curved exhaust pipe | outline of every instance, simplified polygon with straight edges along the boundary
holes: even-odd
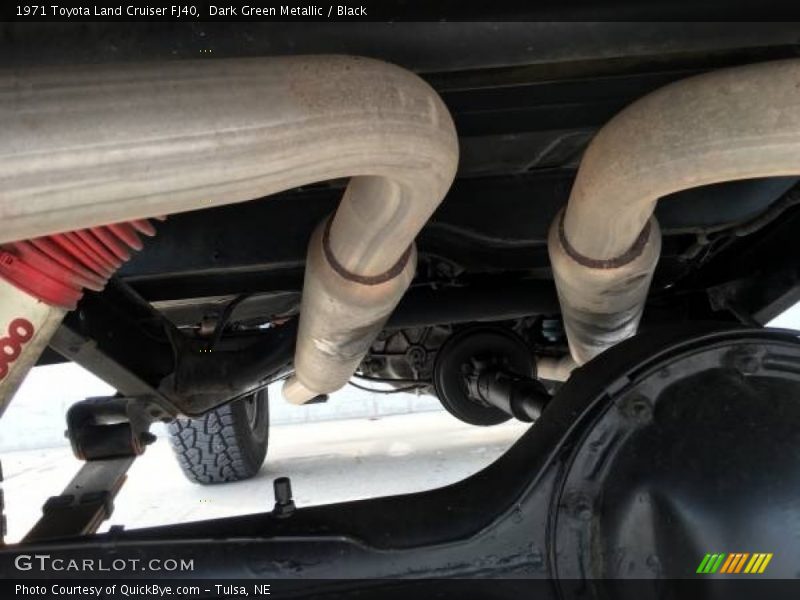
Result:
[[[658,198],[684,189],[731,180],[800,174],[800,60],[793,59],[721,70],[673,83],[635,102],[611,120],[594,138],[583,158],[567,207],[551,226],[548,246],[572,357],[581,365],[606,349],[636,333],[660,250],[660,231],[653,213]]]
[[[412,241],[443,198],[455,175],[458,155],[457,138],[450,115],[438,95],[416,75],[398,67],[370,59],[334,56],[306,56],[78,67],[0,72],[0,182],[0,243],[253,199],[319,181],[348,177],[352,178],[336,213],[318,229],[310,244],[293,378],[285,387],[287,399],[298,404],[344,386],[412,279],[416,262]]]

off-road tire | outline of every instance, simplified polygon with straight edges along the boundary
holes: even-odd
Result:
[[[200,484],[213,484],[239,481],[253,477],[260,469],[266,456],[268,444],[269,420],[268,391],[264,389],[248,397],[226,404],[197,419],[177,419],[168,426],[170,442],[183,473],[190,481]]]

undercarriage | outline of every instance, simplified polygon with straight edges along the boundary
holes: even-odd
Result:
[[[516,23],[292,24],[204,24],[194,31],[154,23],[122,30],[115,22],[84,26],[79,46],[70,27],[0,24],[0,158],[0,326],[7,330],[0,382],[0,413],[31,366],[73,361],[115,387],[117,396],[80,402],[68,414],[69,441],[84,465],[69,488],[46,503],[41,520],[21,544],[4,546],[0,558],[3,577],[26,577],[12,563],[21,552],[110,560],[141,555],[197,561],[209,578],[303,579],[282,589],[285,597],[405,597],[420,578],[550,579],[541,597],[621,598],[653,590],[614,583],[619,579],[676,580],[703,575],[703,555],[740,555],[742,573],[797,578],[800,351],[795,333],[765,326],[800,299],[800,62],[796,23]],[[315,507],[295,506],[288,479],[275,480],[275,507],[269,514],[97,534],[130,465],[152,440],[151,423],[168,422],[183,470],[197,484],[237,480],[258,473],[266,452],[270,402],[321,403],[347,385],[380,391],[434,395],[453,417],[480,428],[515,419],[533,424],[507,454],[483,471],[452,486],[416,494]],[[236,464],[211,472],[191,462],[192,424],[222,414],[242,425],[229,442],[247,452]],[[196,59],[199,30],[220,49],[212,58]],[[706,556],[715,583],[738,564]],[[265,388],[280,381],[284,398],[267,398]],[[510,582],[496,597],[521,593]]]

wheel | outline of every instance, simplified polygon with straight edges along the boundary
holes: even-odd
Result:
[[[221,406],[197,419],[177,419],[168,426],[170,442],[183,473],[190,481],[201,484],[211,484],[238,481],[250,478],[260,470],[266,455],[268,444],[269,416],[268,393],[266,388],[248,397]]]

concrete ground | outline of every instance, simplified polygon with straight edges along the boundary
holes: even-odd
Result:
[[[128,528],[201,520],[270,510],[273,504],[272,480],[279,476],[291,476],[296,504],[304,506],[432,489],[455,482],[482,469],[502,454],[527,429],[525,424],[513,422],[490,428],[467,426],[443,411],[383,417],[272,426],[268,459],[257,477],[244,482],[214,486],[197,486],[183,478],[166,440],[161,437],[133,466],[117,500],[115,513],[102,530],[113,524],[123,524]],[[41,505],[47,498],[60,492],[81,465],[66,446],[4,453],[2,459],[10,543],[19,540],[40,516]]]

